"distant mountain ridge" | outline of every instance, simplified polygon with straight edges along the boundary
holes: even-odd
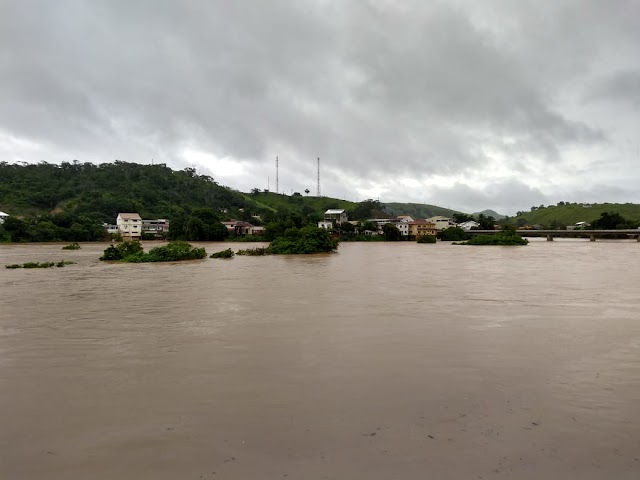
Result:
[[[456,213],[461,213],[458,211],[433,205],[413,203],[397,203],[383,203],[384,210],[392,216],[403,215],[409,215],[415,219],[422,218],[427,218],[435,216],[443,216],[450,217]]]
[[[477,217],[481,214],[482,214],[487,217],[492,216],[494,219],[499,220],[503,219],[507,216],[497,213],[496,211],[489,209],[487,209],[480,212],[476,212],[472,214],[472,216]]]

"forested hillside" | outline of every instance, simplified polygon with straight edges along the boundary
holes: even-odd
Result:
[[[215,209],[224,208],[243,208],[247,199],[240,193],[219,185],[210,176],[198,175],[194,168],[175,171],[164,165],[145,165],[117,161],[100,165],[76,162],[57,165],[45,163],[33,164],[16,164],[0,163],[0,209],[14,215],[69,214],[73,215],[88,214],[99,217],[106,222],[113,222],[118,212],[138,212],[145,218],[168,217],[181,213],[189,208],[208,207]]]
[[[531,211],[527,212],[518,212],[517,216],[510,219],[510,221],[518,225],[540,225],[547,228],[560,228],[580,222],[585,222],[592,223],[601,217],[602,214],[606,212],[610,214],[616,213],[628,220],[634,222],[640,222],[640,205],[631,203],[619,204],[612,203],[594,204],[569,203],[561,202],[558,205],[533,207]]]
[[[384,203],[383,206],[385,211],[392,215],[409,215],[416,219],[421,218],[427,218],[435,216],[443,216],[452,217],[454,213],[458,213],[457,211],[433,205],[410,203]]]

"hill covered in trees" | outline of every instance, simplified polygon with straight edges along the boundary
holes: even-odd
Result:
[[[601,217],[603,213],[613,214],[617,213],[625,219],[632,222],[640,222],[640,205],[631,203],[619,204],[614,203],[590,204],[560,202],[554,206],[546,206],[532,207],[530,212],[518,212],[516,216],[508,219],[509,222],[519,226],[528,225],[540,225],[544,227],[553,229],[560,228],[576,224],[578,222],[587,222],[592,224]]]
[[[384,203],[382,205],[385,211],[392,216],[403,215],[409,215],[415,219],[422,218],[427,218],[435,216],[442,216],[451,217],[456,213],[460,213],[460,212],[442,207],[427,204],[407,203]]]

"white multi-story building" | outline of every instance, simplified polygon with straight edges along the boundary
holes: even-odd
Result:
[[[9,217],[9,214],[8,214],[4,212],[0,211],[0,224],[3,224],[5,219]]]
[[[141,238],[142,228],[142,219],[138,213],[118,213],[116,224],[119,232],[122,236],[124,240],[138,240]]]
[[[324,214],[324,221],[329,222],[334,222],[339,225],[340,224],[348,221],[348,215],[344,209],[328,209]]]

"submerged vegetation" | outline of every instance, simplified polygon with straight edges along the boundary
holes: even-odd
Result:
[[[177,261],[201,259],[206,257],[206,252],[204,248],[194,247],[188,243],[183,241],[175,241],[163,246],[156,247],[145,253],[141,244],[139,241],[129,241],[116,245],[112,245],[105,250],[103,255],[99,260],[114,261],[120,261],[132,263],[163,262],[173,262]]]
[[[417,243],[422,243],[420,244],[427,243],[436,243],[437,240],[435,236],[431,235],[422,235],[424,236],[419,236],[417,239]]]
[[[236,255],[243,256],[260,256],[267,255],[271,254],[270,250],[266,247],[258,247],[258,248],[239,250],[236,253]]]
[[[81,249],[81,247],[79,243],[75,242],[68,245],[62,247],[63,250],[77,250]]]
[[[526,245],[530,242],[516,233],[515,227],[509,226],[505,226],[502,231],[500,231],[495,234],[491,234],[479,235],[465,242],[459,243],[454,243],[457,245],[490,245],[509,246]]]
[[[26,269],[43,268],[59,267],[63,267],[67,265],[76,264],[76,262],[68,261],[61,260],[60,262],[28,262],[21,264],[14,264],[6,265],[5,268],[10,269],[17,269],[22,268]]]
[[[307,226],[300,229],[294,228],[287,229],[282,237],[277,238],[272,241],[268,248],[272,254],[308,254],[330,252],[335,251],[338,246],[338,242],[331,238],[330,234],[324,229],[313,226]]]
[[[215,252],[209,256],[211,257],[209,258],[221,258],[226,259],[233,258],[234,254],[235,253],[229,247],[228,249],[217,252]]]

